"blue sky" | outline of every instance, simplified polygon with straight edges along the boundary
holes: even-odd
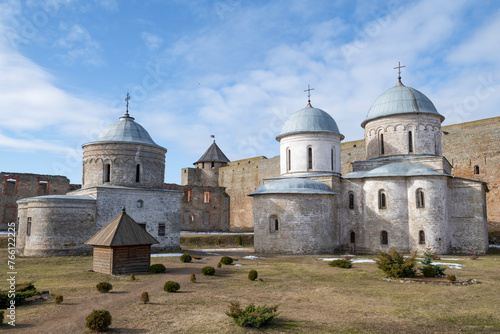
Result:
[[[180,168],[191,166],[211,144],[210,135],[215,135],[218,144],[231,161],[261,155],[271,157],[279,154],[279,143],[274,140],[287,116],[307,104],[306,88],[309,83],[312,88],[312,105],[331,113],[347,141],[362,139],[364,134],[360,125],[374,100],[397,82],[397,72],[393,69],[401,60],[403,83],[421,91],[433,101],[439,112],[446,117],[444,125],[498,116],[500,108],[500,4],[496,1],[351,1],[292,0],[258,1],[227,0],[169,1],[80,1],[76,0],[26,1],[3,0],[0,4],[0,171],[66,175],[74,183],[81,183],[81,145],[95,139],[104,128],[113,123],[124,113],[126,92],[131,94],[130,112],[158,144],[167,148],[165,181],[180,183]]]

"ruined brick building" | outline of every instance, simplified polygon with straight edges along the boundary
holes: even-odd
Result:
[[[181,192],[163,189],[166,149],[158,145],[152,140],[147,131],[130,116],[127,109],[126,114],[117,122],[111,125],[94,141],[83,145],[83,165],[82,188],[63,195],[50,195],[26,198],[17,201],[18,207],[18,222],[17,251],[26,256],[65,255],[87,253],[91,251],[91,246],[83,244],[107,224],[125,208],[128,214],[132,218],[159,241],[152,248],[180,249],[180,222]]]
[[[456,253],[485,253],[488,248],[486,197],[487,187],[485,181],[451,176],[452,166],[442,154],[441,123],[444,118],[426,96],[417,90],[403,85],[400,77],[397,85],[380,95],[373,104],[361,125],[365,131],[365,160],[352,162],[352,171],[341,177],[340,142],[343,138],[334,120],[328,113],[309,104],[290,116],[276,139],[280,142],[280,176],[269,178],[253,193],[254,244],[256,252],[289,253],[313,253],[346,250],[366,252],[387,251],[393,247],[404,253],[429,249],[439,254]]]

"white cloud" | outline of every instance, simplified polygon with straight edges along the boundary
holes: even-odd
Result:
[[[163,39],[160,36],[146,32],[142,32],[144,33],[141,33],[141,37],[143,40],[146,46],[150,51],[154,51],[158,49],[161,45],[163,43]]]
[[[104,62],[101,52],[100,44],[93,39],[87,30],[78,24],[74,24],[69,27],[64,24],[60,24],[60,30],[66,35],[56,40],[55,45],[65,50],[65,53],[61,53],[58,55],[65,64],[71,66],[71,65],[83,63],[95,67],[101,66]]]

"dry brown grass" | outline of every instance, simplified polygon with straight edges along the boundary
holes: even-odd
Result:
[[[16,333],[85,333],[85,317],[94,309],[108,309],[113,316],[112,333],[265,333],[420,333],[500,333],[500,254],[483,256],[473,262],[464,255],[459,262],[465,265],[463,270],[447,269],[446,273],[455,274],[460,278],[478,278],[483,284],[467,286],[449,286],[402,283],[381,281],[382,274],[373,262],[356,264],[350,269],[332,268],[325,262],[317,260],[318,256],[279,256],[253,260],[241,259],[242,254],[229,254],[241,260],[234,262],[243,266],[224,266],[212,277],[201,275],[199,270],[206,265],[215,267],[221,256],[212,256],[189,263],[181,263],[178,258],[153,258],[153,263],[162,263],[168,268],[165,274],[136,274],[136,281],[129,281],[129,275],[111,276],[88,272],[92,265],[92,257],[17,258],[18,281],[34,281],[38,290],[50,290],[51,294],[64,294],[64,303],[57,305],[50,301],[24,306],[17,310],[17,326],[9,331]],[[279,315],[270,327],[263,329],[238,328],[224,313],[233,299],[245,306],[250,303],[271,305],[279,304]],[[100,294],[95,288],[96,283],[105,280],[113,284],[113,290],[107,294]],[[182,288],[176,293],[163,292],[163,284],[169,280],[179,282]],[[252,269],[256,269],[263,281],[248,281],[247,274]],[[150,295],[150,304],[141,304],[139,297],[144,290]],[[1,250],[0,263],[6,263],[6,252]],[[188,282],[192,272],[197,276],[197,283]],[[2,289],[7,284],[2,280]]]

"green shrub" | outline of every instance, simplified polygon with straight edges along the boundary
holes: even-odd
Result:
[[[424,264],[424,268],[420,268],[421,272],[425,275],[424,269],[428,266],[432,267],[434,271],[434,276],[425,276],[428,277],[439,277],[444,276],[444,272],[446,268],[441,267],[432,263],[432,260],[434,256],[434,254],[428,251],[424,253],[424,258],[420,263]],[[428,272],[428,274],[430,274],[430,270],[426,269]]]
[[[32,282],[24,282],[22,283],[16,284],[15,291],[18,292],[24,292],[28,291],[37,290]]]
[[[111,315],[110,314],[107,310],[93,310],[86,318],[86,327],[90,329],[91,331],[98,332],[106,331],[109,327],[111,325],[112,319]]]
[[[149,267],[149,272],[152,273],[164,273],[166,271],[166,267],[162,264],[154,264]]]
[[[180,289],[180,287],[179,283],[172,281],[167,281],[164,286],[164,291],[172,293],[175,292]]]
[[[256,280],[258,276],[258,272],[257,271],[252,269],[252,271],[251,269],[248,275],[248,279],[252,281]]]
[[[334,267],[347,268],[351,268],[353,263],[348,260],[344,259],[340,259],[338,260],[334,260],[329,263],[330,266]]]
[[[186,263],[188,263],[192,261],[192,259],[191,255],[187,254],[184,254],[180,256],[180,261]]]
[[[436,277],[436,273],[433,267],[428,265],[422,268],[422,272],[425,278],[426,277]]]
[[[131,274],[129,277],[130,281],[135,281],[136,279],[134,274]]]
[[[0,325],[4,324],[3,323],[4,317],[4,311],[0,311]]]
[[[242,236],[240,235],[238,235],[238,245],[241,246],[242,246],[243,242],[242,240]]]
[[[102,293],[106,293],[113,289],[112,285],[108,282],[101,282],[96,285],[97,290]]]
[[[140,299],[144,304],[149,303],[149,301],[150,301],[148,292],[142,292]]]
[[[220,261],[217,265],[217,268],[221,268],[222,267],[222,263]]]
[[[385,253],[378,250],[379,254],[375,260],[379,269],[383,271],[387,276],[396,278],[411,277],[415,276],[416,269],[414,268],[416,264],[416,253],[412,254],[412,256],[406,258],[401,255],[397,252],[395,248],[392,248],[389,253]]]
[[[253,303],[250,304],[243,310],[238,302],[231,302],[229,306],[229,312],[224,313],[233,319],[237,325],[245,327],[260,327],[267,324],[272,321],[274,317],[278,315],[277,311],[278,305],[268,307],[267,305],[255,307]]]
[[[455,275],[447,275],[447,280],[451,282],[456,282],[457,279]]]
[[[196,276],[193,272],[190,276],[190,282],[195,283],[196,281]]]
[[[233,259],[231,257],[227,256],[223,256],[220,261],[220,263],[224,264],[225,265],[231,265],[233,263]]]
[[[55,304],[61,304],[63,301],[63,296],[61,295],[56,295],[54,300]]]
[[[201,273],[204,275],[213,276],[215,274],[215,270],[214,268],[210,266],[206,266],[201,269]]]

